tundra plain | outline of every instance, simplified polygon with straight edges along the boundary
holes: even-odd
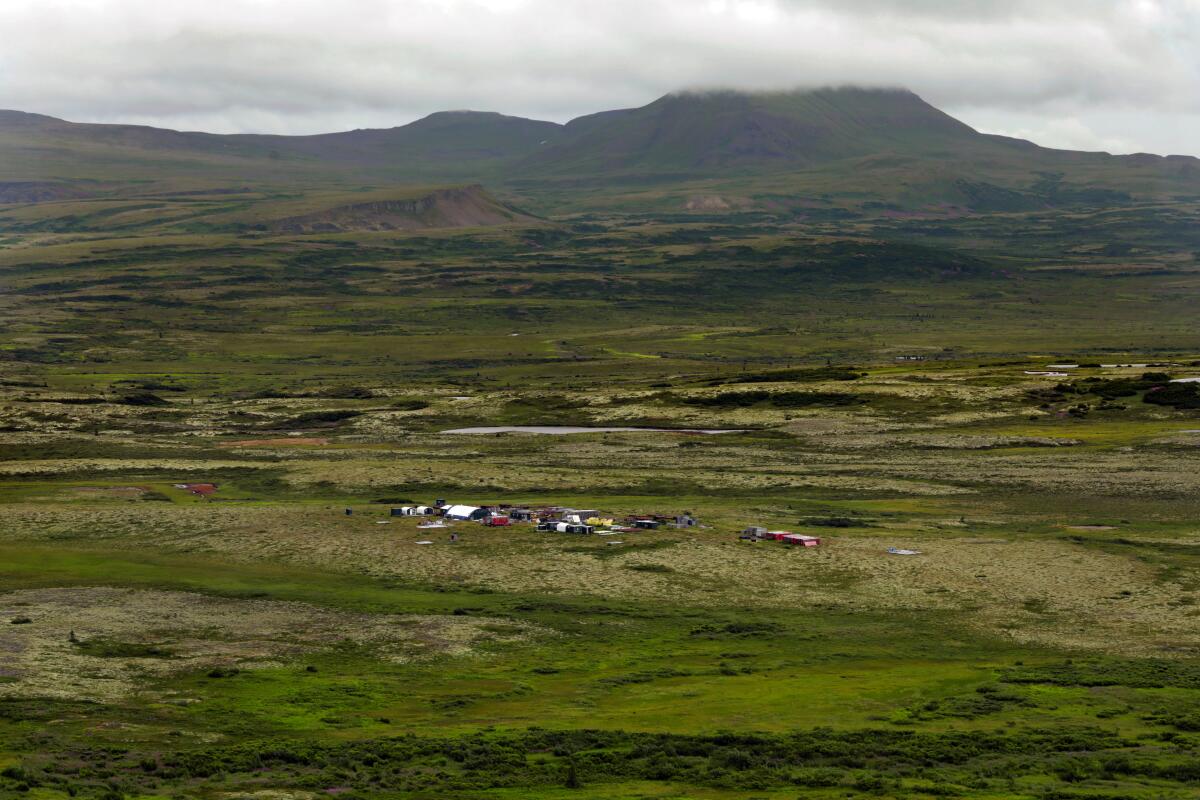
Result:
[[[344,229],[353,190],[162,194],[149,199],[77,198],[0,207],[0,793],[49,800],[68,797],[791,798],[1188,798],[1197,792],[1200,719],[1200,384],[1177,382],[1200,374],[1196,203],[1188,198],[964,215],[875,211],[786,217],[716,201],[650,214],[612,194],[606,211],[525,217],[521,194],[471,200],[502,224],[473,228]],[[596,508],[612,514],[692,512],[701,526],[586,537],[464,524],[424,531],[389,508],[439,498],[465,503]],[[673,429],[563,435],[442,433],[455,427],[566,425]],[[748,524],[822,536],[817,549],[737,539]],[[207,498],[178,486],[215,483]]]

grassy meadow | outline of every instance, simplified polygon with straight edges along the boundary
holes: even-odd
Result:
[[[228,194],[181,190],[0,207],[0,797],[39,798],[672,798],[1193,798],[1200,789],[1200,384],[1171,382],[1200,375],[1196,203],[1188,199],[955,217],[871,212],[785,216],[732,210],[645,214],[636,196],[610,192],[607,203],[526,223],[459,229],[286,232],[270,221],[409,195],[326,185],[308,192],[289,185]],[[693,512],[700,526],[587,537],[461,523],[429,532],[389,508],[433,501],[595,508],[614,515]],[[528,425],[668,428],[566,435],[445,433],[458,427]],[[747,524],[821,536],[818,549],[737,539]],[[209,498],[178,485],[216,483]]]

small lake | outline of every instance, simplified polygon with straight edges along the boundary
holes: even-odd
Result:
[[[742,429],[677,429],[634,427],[597,427],[540,425],[541,426],[493,426],[460,428],[440,431],[445,434],[477,434],[522,433],[557,435],[586,433],[629,432],[663,432],[713,435],[727,433],[742,432]]]

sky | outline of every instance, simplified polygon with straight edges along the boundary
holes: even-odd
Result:
[[[311,133],[400,125],[435,111],[470,108],[559,121],[595,111],[642,105],[672,90],[715,88],[758,90],[845,85],[905,87],[980,130],[1017,136],[1064,149],[1200,154],[1200,0],[0,0],[0,106],[89,122],[125,122],[213,132]]]

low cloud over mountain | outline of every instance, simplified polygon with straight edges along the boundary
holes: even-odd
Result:
[[[0,7],[5,46],[0,53],[0,107],[27,109],[81,121],[133,121],[179,129],[297,133],[399,125],[445,107],[495,110],[558,122],[605,108],[637,106],[679,86],[766,89],[846,84],[904,85],[981,130],[1029,137],[1050,145],[1123,151],[1196,152],[1200,126],[1200,6],[1188,0],[1066,0],[1057,3],[944,0],[835,2],[831,0],[616,0],[600,3],[565,0],[343,0],[240,0],[223,4],[190,0],[9,0]]]

